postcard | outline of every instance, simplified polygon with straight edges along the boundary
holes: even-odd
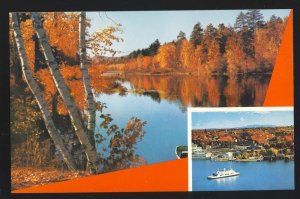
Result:
[[[13,193],[85,193],[118,192],[197,191],[258,190],[293,190],[294,186],[293,67],[293,9],[243,9],[239,10],[168,10],[134,11],[9,12],[10,105],[11,173],[11,187]]]

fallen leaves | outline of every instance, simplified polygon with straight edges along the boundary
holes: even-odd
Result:
[[[66,170],[64,171],[60,169],[49,168],[39,169],[41,168],[23,167],[12,167],[11,170],[11,178],[12,190],[20,189],[25,188],[43,185],[50,183],[63,181],[72,179],[89,175],[88,172],[83,171],[79,172],[71,172]]]

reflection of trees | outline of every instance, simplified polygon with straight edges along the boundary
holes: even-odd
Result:
[[[231,107],[236,106],[259,106],[263,105],[270,78],[269,76],[250,76],[246,77],[242,76],[229,77],[229,78],[222,76],[210,78],[190,75],[190,76],[177,75],[171,76],[164,76],[134,75],[128,76],[122,79],[115,77],[106,77],[91,75],[91,82],[93,90],[96,94],[103,93],[110,94],[123,91],[122,81],[129,81],[134,92],[142,95],[151,97],[155,101],[159,102],[163,99],[172,102],[178,101],[184,107],[190,106],[194,107],[201,106],[203,107],[212,106],[210,107],[225,106]],[[77,104],[81,107],[84,105],[80,101],[84,99],[81,93],[83,89],[80,82],[72,81],[70,87],[72,92],[75,87],[77,91],[76,93],[71,92],[77,100]],[[59,100],[58,101],[58,105],[60,105]]]
[[[143,92],[144,97],[145,96],[147,96],[151,97],[152,100],[158,102],[162,101],[161,100],[160,93],[156,91],[147,91]]]
[[[227,85],[224,91],[224,96],[225,94],[227,106],[238,106],[240,102],[241,92],[242,94],[242,89],[237,82],[237,79],[235,78],[229,78],[227,82]]]
[[[215,107],[219,105],[220,93],[220,91],[217,83],[217,79],[213,78],[210,78],[206,80],[206,85],[207,89],[208,99],[209,105]]]
[[[163,99],[174,102],[179,100],[183,107],[192,106],[194,107],[199,106],[210,106],[214,107],[219,106],[260,106],[263,104],[270,77],[269,76],[255,77],[254,76],[242,77],[237,76],[235,77],[218,77],[209,77],[211,78],[196,76],[154,76],[142,75],[140,76],[127,76],[126,78],[132,85],[136,92],[150,97],[156,101]]]
[[[259,77],[260,81],[256,81],[254,86],[255,88],[255,98],[254,105],[257,106],[261,106],[264,102],[264,101],[266,94],[267,88],[268,90],[269,82],[270,78],[265,76]]]

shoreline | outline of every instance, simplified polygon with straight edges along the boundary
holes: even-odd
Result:
[[[272,162],[281,161],[290,162],[295,160],[293,159],[291,159],[287,161],[284,159],[275,159],[271,161],[272,160],[267,160],[251,159],[246,159],[230,160],[216,160],[210,159],[196,158],[192,158],[192,160],[210,161],[213,162]]]
[[[124,76],[177,76],[175,75],[181,76],[185,76],[189,75],[196,76],[203,76],[203,74],[201,74],[201,75],[196,72],[187,72],[181,71],[183,72],[178,71],[174,72],[159,72],[155,73],[149,72],[134,72],[116,71],[107,71],[103,73],[102,72],[101,76],[109,76],[113,77]],[[272,75],[272,73],[238,73],[232,76],[232,77],[251,76],[259,76]],[[213,73],[209,75],[206,74],[205,76],[208,77],[230,77],[230,75],[226,73]]]

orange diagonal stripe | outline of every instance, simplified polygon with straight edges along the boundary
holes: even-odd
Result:
[[[287,23],[283,37],[279,52],[276,61],[273,72],[265,99],[264,106],[293,106],[294,102],[293,91],[294,88],[293,83],[293,11],[291,10]]]
[[[61,182],[53,183],[41,186],[17,190],[12,193],[71,193],[90,192],[88,193],[97,192],[143,192],[176,191],[188,191],[188,158],[183,158],[185,159],[176,160],[155,164],[129,169],[86,177]]]

